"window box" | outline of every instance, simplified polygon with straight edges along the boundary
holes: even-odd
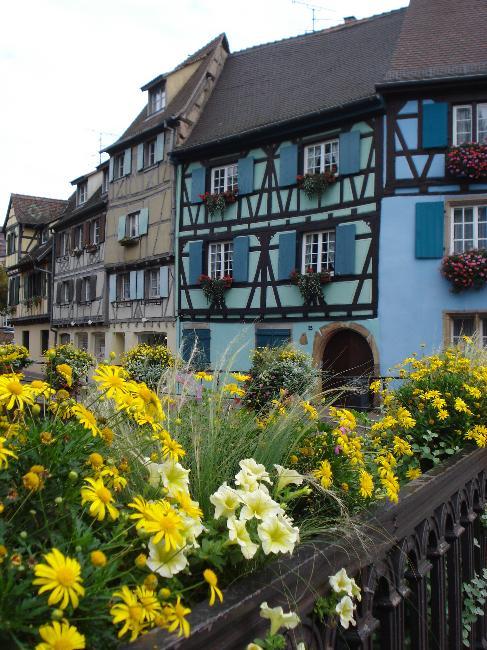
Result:
[[[465,179],[472,181],[487,179],[487,144],[473,143],[468,143],[457,146],[451,147],[447,154],[446,165],[447,171],[450,177]]]
[[[215,216],[219,211],[222,217],[225,209],[228,205],[235,203],[237,199],[237,191],[229,190],[224,192],[212,194],[208,192],[199,196],[205,205],[210,216]]]
[[[71,252],[72,255],[78,257],[80,257],[83,253],[83,249],[81,248],[74,248]]]
[[[86,252],[90,253],[94,253],[98,251],[99,247],[97,244],[90,244],[85,247]]]
[[[331,170],[320,173],[307,173],[303,175],[298,175],[297,180],[298,188],[302,189],[308,198],[310,199],[321,196],[328,186],[336,181],[336,166],[333,166]]]
[[[123,238],[118,242],[123,246],[129,247],[135,245],[140,241],[140,237],[139,236],[131,237],[127,236]]]
[[[216,278],[212,278],[207,275],[201,275],[199,279],[204,294],[209,304],[211,309],[217,310],[221,310],[225,308],[225,292],[232,287],[232,277],[228,275]]]
[[[307,306],[318,306],[323,300],[322,286],[330,282],[332,278],[331,272],[326,271],[314,272],[312,268],[308,268],[305,273],[300,273],[294,270],[291,274],[291,283],[297,286],[303,298],[304,304]]]
[[[445,257],[442,262],[441,272],[444,277],[452,283],[452,292],[457,293],[472,288],[481,289],[487,281],[487,250],[471,250],[464,253],[458,253]]]

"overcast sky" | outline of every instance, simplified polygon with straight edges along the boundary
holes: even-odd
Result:
[[[5,216],[10,192],[61,198],[67,198],[71,191],[70,181],[93,168],[99,161],[99,138],[104,146],[115,140],[130,123],[145,103],[140,87],[158,74],[169,70],[222,31],[226,32],[232,51],[302,33],[311,30],[311,11],[305,4],[324,7],[316,13],[318,30],[342,22],[343,16],[354,15],[359,18],[408,5],[408,0],[321,0],[299,3],[287,0],[61,0],[0,0],[0,80],[1,84],[0,123],[0,209]]]

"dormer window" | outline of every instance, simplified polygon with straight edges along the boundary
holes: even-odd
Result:
[[[114,178],[117,179],[122,178],[124,175],[124,166],[125,152],[122,152],[115,157],[114,166]]]
[[[77,204],[80,205],[86,202],[87,198],[87,182],[85,181],[86,182],[79,183],[77,189]]]
[[[165,108],[165,89],[163,85],[159,85],[149,90],[149,114],[152,114],[162,110]]]

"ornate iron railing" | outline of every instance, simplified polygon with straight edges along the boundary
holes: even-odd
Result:
[[[219,650],[243,650],[250,641],[265,634],[267,624],[259,616],[260,603],[298,610],[302,625],[288,633],[288,649],[294,649],[301,640],[308,650],[356,649],[405,650],[462,650],[462,585],[487,566],[487,532],[480,520],[487,499],[487,449],[463,452],[407,485],[402,491],[398,505],[387,504],[367,513],[353,533],[343,536],[337,529],[337,539],[333,543],[319,542],[304,546],[290,559],[274,563],[264,571],[239,582],[225,591],[224,605],[211,608],[204,604],[196,606],[189,618],[193,632],[188,640],[171,637],[162,631],[149,633],[134,645],[138,649]],[[346,630],[318,620],[312,613],[316,598],[329,592],[328,577],[344,566],[361,586],[363,598],[357,609],[357,626]],[[487,648],[487,624],[485,616],[480,616],[470,634],[470,648]]]

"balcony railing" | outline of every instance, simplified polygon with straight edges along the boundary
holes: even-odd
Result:
[[[192,633],[189,639],[179,639],[161,631],[147,634],[130,647],[150,650],[161,649],[199,650],[204,647],[225,650],[241,650],[256,637],[263,637],[267,629],[266,622],[258,616],[261,602],[297,611],[301,618],[301,625],[288,633],[287,649],[294,649],[302,640],[307,650],[358,649],[405,650],[462,650],[462,583],[469,581],[486,566],[487,534],[480,521],[486,501],[487,465],[487,449],[463,452],[407,485],[402,491],[398,505],[386,504],[364,514],[355,533],[344,536],[338,530],[334,542],[317,541],[302,547],[292,558],[278,562],[226,590],[223,606],[210,608],[205,603],[194,607],[189,619],[192,625]],[[320,622],[313,613],[315,600],[329,591],[328,577],[343,567],[362,587],[362,601],[358,606],[356,627],[345,630],[326,621]],[[479,616],[470,633],[470,648],[487,648],[486,616]]]

